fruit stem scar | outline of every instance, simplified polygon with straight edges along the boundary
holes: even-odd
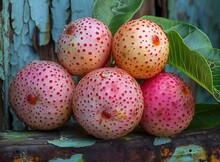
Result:
[[[39,96],[38,95],[36,96],[31,95],[33,94],[29,94],[27,97],[27,99],[28,103],[32,105],[36,105],[37,101],[39,100]]]
[[[68,26],[64,29],[66,34],[68,35],[72,35],[73,31],[74,33],[75,28],[76,28],[74,24],[72,24]]]
[[[104,78],[108,76],[108,73],[106,72],[101,72],[100,75],[101,78]]]
[[[160,41],[158,36],[154,35],[152,35],[152,43],[156,46],[160,45]]]

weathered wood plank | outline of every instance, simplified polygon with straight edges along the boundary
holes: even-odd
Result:
[[[79,159],[90,162],[117,162],[142,162],[177,161],[179,160],[184,161],[220,161],[220,128],[204,131],[192,132],[186,131],[176,137],[170,138],[160,138],[148,135],[140,129],[137,129],[133,132],[123,138],[112,140],[105,140],[97,139],[88,135],[76,124],[73,126],[69,126],[58,130],[47,132],[34,131],[22,132],[0,132],[0,162],[21,161],[50,161],[69,160],[73,161]]]
[[[8,0],[6,0],[1,2],[1,6],[0,19],[0,35],[1,39],[0,44],[0,55],[1,53],[0,62],[0,79],[3,81],[1,86],[2,88],[0,93],[1,93],[0,97],[3,99],[7,98],[8,96],[9,77],[9,57],[10,47],[9,49],[10,41],[10,33],[9,29],[10,25],[9,18],[9,14],[8,10],[9,8],[9,4]],[[4,101],[0,108],[2,109],[3,115],[2,123],[0,123],[0,124],[3,129],[7,129],[11,128],[9,126],[10,121],[9,118],[9,103]]]

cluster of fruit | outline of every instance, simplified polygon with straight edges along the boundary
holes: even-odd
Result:
[[[60,64],[53,62],[36,60],[28,64],[17,73],[9,89],[9,100],[13,109],[19,118],[27,125],[32,128],[42,130],[48,130],[55,129],[65,124],[73,114],[79,124],[90,134],[98,138],[107,139],[112,139],[121,137],[129,133],[139,124],[147,132],[152,135],[167,137],[175,135],[185,129],[193,119],[195,102],[194,97],[191,90],[181,78],[175,74],[163,71],[169,56],[169,41],[166,35],[160,27],[154,22],[142,19],[136,19],[128,22],[121,26],[113,37],[110,31],[106,25],[98,20],[88,17],[86,18],[81,18],[65,26],[58,43],[58,58]],[[80,78],[78,84],[73,80],[72,76],[76,76]]]

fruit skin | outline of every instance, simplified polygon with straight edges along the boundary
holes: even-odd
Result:
[[[168,58],[169,54],[169,41],[166,35],[160,27],[155,23],[151,21],[143,19],[136,19],[128,22],[121,26],[114,36],[112,44],[112,54],[117,66],[129,72],[133,77],[141,79],[146,79],[154,76],[159,73],[163,70]]]
[[[142,92],[140,86],[132,76],[125,71],[121,69],[117,68],[111,68],[107,67],[103,68],[97,69],[89,73],[81,79],[76,88],[76,92],[74,96],[73,108],[74,114],[79,124],[90,134],[98,138],[107,139],[113,139],[121,137],[129,133],[138,125],[141,118],[143,112],[144,104]]]
[[[69,119],[72,114],[72,98],[75,91],[76,84],[68,72],[60,65],[54,62],[50,61],[45,61],[35,60],[28,64],[19,71],[14,78],[9,88],[9,101],[12,107],[18,118],[22,120],[26,125],[34,129],[43,130],[50,130],[55,129],[61,126]]]
[[[145,106],[142,118],[140,124],[144,130],[150,134],[157,136],[164,137],[174,136],[182,131],[189,125],[193,118],[195,109],[195,101],[194,96],[191,90],[188,86],[178,75],[171,73],[166,72],[162,72],[154,77],[144,81],[141,87],[143,93]]]
[[[71,22],[66,26],[64,28],[63,32],[60,37],[58,43],[58,58],[60,62],[71,74],[76,76],[81,77],[93,70],[99,68],[104,67],[110,58],[111,46],[112,36],[110,31],[106,25],[102,22],[96,19],[88,17],[84,17]]]

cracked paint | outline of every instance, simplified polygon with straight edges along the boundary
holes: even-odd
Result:
[[[183,146],[176,147],[174,152],[171,157],[168,161],[169,162],[179,162],[177,161],[186,162],[192,161],[195,162],[205,161],[207,160],[206,157],[206,153],[202,146],[191,144],[191,145]]]

